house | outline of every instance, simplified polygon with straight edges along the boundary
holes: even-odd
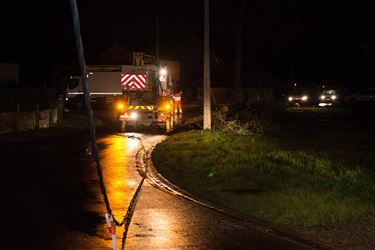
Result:
[[[133,53],[130,51],[124,48],[125,47],[119,44],[115,44],[114,46],[108,49],[98,56],[98,64],[105,65],[132,65],[133,61]]]
[[[193,36],[184,41],[173,54],[174,57],[181,62],[181,84],[184,94],[184,99],[187,101],[195,101],[201,98],[202,94],[203,82],[203,41],[197,37]],[[211,49],[210,54],[211,87],[216,88],[231,88],[233,81],[233,67],[222,59],[216,52]]]

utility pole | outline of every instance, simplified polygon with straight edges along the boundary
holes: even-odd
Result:
[[[157,13],[156,18],[156,49],[155,47],[156,51],[156,55],[157,65],[159,62],[160,57],[159,50],[160,52],[159,47],[159,16]]]
[[[204,86],[203,97],[204,101],[203,120],[203,129],[211,129],[211,107],[210,84],[210,59],[209,32],[209,0],[204,0]]]

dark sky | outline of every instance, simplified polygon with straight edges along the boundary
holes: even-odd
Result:
[[[375,34],[375,17],[372,13],[369,3],[358,1],[308,1],[286,0],[282,1],[264,0],[249,1],[244,36],[244,54],[245,72],[255,60],[260,61],[279,79],[290,79],[291,68],[295,67],[296,79],[303,81],[336,81],[347,82],[357,78],[359,82],[370,82],[375,80],[372,73],[375,60]],[[160,43],[162,56],[169,56],[179,44],[192,35],[202,38],[203,28],[203,0],[175,1],[118,1],[78,0],[82,29],[82,33],[88,62],[94,60],[98,54],[116,43],[121,43],[133,49],[153,52],[155,47],[155,17],[157,13],[160,18]],[[2,38],[0,61],[7,61],[21,63],[25,69],[35,72],[33,81],[48,80],[48,70],[56,63],[77,63],[69,5],[69,1],[56,0],[54,1],[14,1],[8,6],[2,6],[1,24]],[[234,0],[225,2],[211,0],[211,45],[227,62],[232,62],[234,53],[234,40],[233,21],[238,20],[239,0]]]

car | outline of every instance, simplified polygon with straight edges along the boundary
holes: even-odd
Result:
[[[323,89],[320,96],[317,98],[319,98],[318,105],[321,107],[327,106],[331,106],[338,103],[338,98],[337,91],[333,89]]]
[[[309,105],[310,103],[310,99],[308,94],[306,90],[300,89],[293,89],[288,96],[288,105],[301,106]]]
[[[347,95],[345,99],[347,103],[354,105],[354,104],[361,103],[375,103],[375,88],[366,88],[368,89],[363,89],[351,94]]]

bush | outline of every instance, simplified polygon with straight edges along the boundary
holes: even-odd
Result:
[[[261,103],[256,103],[246,107],[232,106],[231,108],[227,107],[223,107],[213,115],[213,127],[216,129],[222,130],[226,132],[231,133],[247,135],[251,134],[254,135],[259,135],[263,133],[271,128],[272,114],[274,112],[274,108],[272,105],[268,105]]]
[[[212,129],[222,131],[233,134],[250,135],[260,135],[270,130],[274,126],[272,123],[272,118],[275,112],[278,112],[280,107],[270,104],[256,103],[246,107],[244,106],[223,106],[212,112]],[[199,115],[192,118],[187,121],[185,121],[184,125],[191,129],[203,129],[203,116]]]

